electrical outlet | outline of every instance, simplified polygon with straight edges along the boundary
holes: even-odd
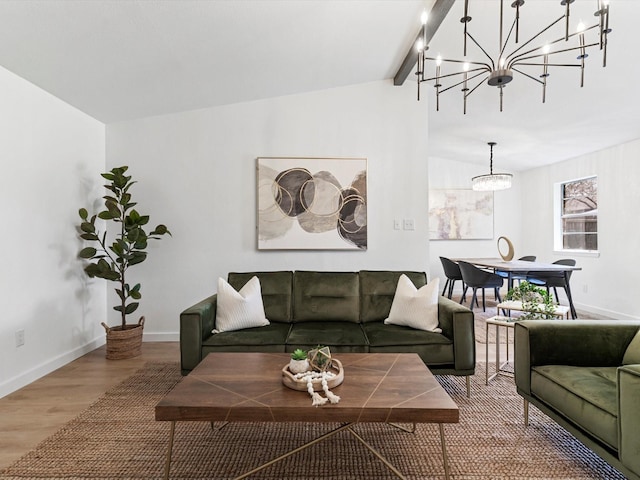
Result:
[[[415,230],[415,224],[414,219],[404,219],[403,222],[403,226],[404,230]]]
[[[25,342],[25,332],[22,328],[21,330],[17,330],[15,333],[15,337],[16,347],[24,346]]]
[[[400,219],[394,219],[394,230],[401,230],[402,226],[402,223]]]

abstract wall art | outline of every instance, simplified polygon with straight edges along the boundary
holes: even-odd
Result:
[[[367,250],[367,158],[297,158],[259,157],[257,161],[258,239],[258,250],[296,249],[301,250]]]
[[[429,239],[434,240],[485,239],[493,239],[494,228],[493,213],[493,192],[476,191],[469,189],[429,190]]]

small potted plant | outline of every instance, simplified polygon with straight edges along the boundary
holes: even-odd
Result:
[[[92,278],[96,277],[117,283],[115,290],[121,302],[112,308],[121,313],[121,325],[110,327],[103,323],[107,336],[107,358],[112,359],[131,358],[141,353],[142,331],[145,317],[141,317],[137,324],[126,324],[127,316],[137,310],[141,296],[139,282],[132,286],[127,282],[126,275],[129,268],[141,263],[147,258],[146,248],[149,239],[159,239],[166,234],[172,235],[164,224],[158,225],[149,234],[144,230],[149,221],[149,216],[139,214],[132,199],[130,189],[135,182],[131,176],[125,176],[128,166],[113,168],[110,172],[101,174],[109,183],[104,186],[110,192],[104,196],[104,210],[91,216],[85,208],[79,209],[81,238],[96,245],[84,247],[79,253],[79,258],[91,261],[84,268],[85,273]],[[101,232],[96,223],[97,219],[113,222],[116,232],[112,241],[107,240],[107,229]]]
[[[307,356],[307,352],[301,349],[297,349],[291,354],[291,358],[289,364],[289,368],[290,372],[294,374],[301,373],[308,371],[310,367],[309,362]]]
[[[545,289],[523,280],[518,286],[509,290],[506,300],[520,301],[522,304],[522,310],[525,312],[519,319],[551,319],[556,317],[555,312],[556,305],[553,301],[551,296]]]

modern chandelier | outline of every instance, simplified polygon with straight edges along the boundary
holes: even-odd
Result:
[[[576,0],[563,0],[559,1],[563,14],[521,44],[519,35],[520,12],[526,0],[515,0],[510,4],[514,11],[514,19],[505,37],[504,20],[504,0],[500,0],[499,31],[499,43],[493,58],[469,31],[472,18],[469,14],[469,0],[464,0],[464,16],[459,20],[463,25],[463,59],[445,59],[439,55],[435,57],[427,56],[427,11],[422,14],[422,37],[417,40],[418,61],[416,70],[419,101],[421,83],[433,81],[436,92],[436,110],[439,111],[440,94],[460,86],[463,94],[463,111],[466,115],[468,97],[485,82],[499,89],[499,107],[503,110],[503,91],[505,86],[513,80],[516,72],[542,86],[542,102],[545,103],[547,81],[550,75],[549,68],[562,67],[580,68],[580,87],[584,85],[585,59],[589,56],[587,50],[597,46],[602,51],[604,68],[607,61],[607,36],[612,31],[609,25],[609,0],[596,0],[597,8],[594,14],[598,21],[589,27],[580,21],[573,33],[570,29],[571,4]],[[467,59],[467,43],[468,39],[477,46],[485,58],[473,61]],[[575,52],[577,62],[569,63],[550,63],[550,58],[568,52]],[[560,37],[547,43],[542,43],[542,36],[551,35],[563,25],[565,30]],[[434,76],[426,77],[426,67],[429,62],[434,62]],[[451,82],[446,87],[443,82]],[[530,73],[524,72],[525,67]]]
[[[490,149],[490,173],[473,177],[472,180],[472,189],[476,191],[494,191],[507,189],[511,187],[512,179],[512,174],[506,173],[493,173],[493,148],[496,144],[496,142],[488,142]]]

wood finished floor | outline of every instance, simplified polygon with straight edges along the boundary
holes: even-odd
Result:
[[[179,361],[179,342],[166,342],[164,343],[144,343],[141,356],[127,360],[105,360],[105,346],[93,351],[21,389],[0,399],[0,470],[10,465],[87,408],[109,389],[128,377],[149,361]],[[484,362],[485,349],[483,344],[477,344],[477,359]],[[493,357],[496,345],[490,344],[490,361]],[[478,370],[477,374],[484,374]]]

